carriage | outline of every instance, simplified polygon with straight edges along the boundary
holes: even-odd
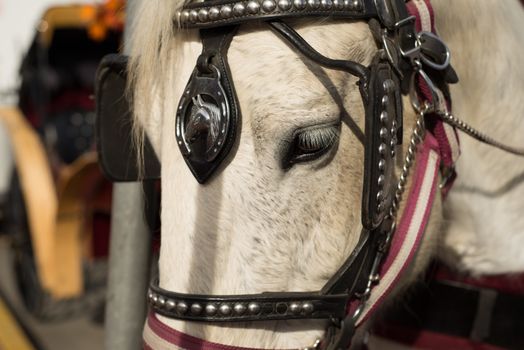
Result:
[[[18,108],[0,110],[0,120],[9,133],[15,166],[11,179],[11,189],[5,201],[5,216],[2,221],[4,231],[12,236],[17,281],[24,304],[36,316],[46,319],[62,318],[88,310],[99,311],[105,297],[106,272],[111,200],[111,184],[100,174],[94,142],[95,105],[94,100],[94,78],[97,65],[104,55],[118,50],[121,44],[124,14],[121,1],[110,1],[103,5],[74,5],[49,8],[42,17],[30,47],[23,59],[20,70],[21,84],[18,94]]]

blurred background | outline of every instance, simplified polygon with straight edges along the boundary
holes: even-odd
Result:
[[[95,105],[94,92],[96,70],[102,56],[120,51],[125,15],[125,2],[121,0],[90,1],[86,0],[0,0],[0,134],[0,350],[48,349],[99,349],[104,347],[103,327],[106,290],[112,186],[99,172],[94,143]]]

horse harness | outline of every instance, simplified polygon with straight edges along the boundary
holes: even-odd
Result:
[[[456,136],[453,127],[446,137],[442,120],[452,123],[453,116],[447,112],[449,98],[447,84],[459,81],[450,63],[449,48],[429,29],[416,31],[421,21],[416,6],[429,6],[429,0],[212,0],[187,3],[178,14],[177,24],[183,28],[199,30],[203,48],[178,106],[176,117],[176,139],[187,165],[199,183],[205,183],[217,172],[236,140],[241,113],[227,59],[228,48],[240,24],[252,21],[262,21],[293,48],[313,62],[323,67],[343,71],[357,77],[361,96],[365,107],[365,151],[363,191],[361,209],[362,232],[356,247],[340,268],[318,292],[271,292],[243,295],[213,295],[177,293],[160,288],[157,280],[152,282],[148,296],[153,312],[167,317],[190,321],[219,322],[235,322],[304,319],[326,319],[331,321],[324,340],[317,345],[326,349],[343,349],[349,346],[356,327],[369,313],[366,309],[373,287],[378,285],[395,229],[398,208],[416,154],[428,131],[436,139]],[[114,92],[125,89],[125,60],[118,56],[110,56],[103,61],[98,73],[97,102],[98,120],[97,127],[100,161],[105,174],[116,181],[137,181],[139,172],[133,167],[133,151],[121,146],[129,142],[129,131],[115,127],[118,123],[112,114],[130,114],[128,104],[114,104],[123,99]],[[367,21],[378,45],[379,49],[368,68],[354,61],[330,59],[317,52],[282,19],[316,17]],[[401,174],[397,182],[395,171],[396,147],[402,143],[403,126],[402,95],[411,94],[412,103],[419,116],[413,131]],[[448,185],[454,177],[452,142],[439,142],[434,148],[440,152],[441,160],[435,164],[445,175]],[[160,166],[149,143],[146,143],[144,179],[160,178]],[[413,241],[413,251],[417,248],[420,236]],[[128,139],[123,142],[115,142],[115,138]],[[417,235],[423,232],[426,218]]]

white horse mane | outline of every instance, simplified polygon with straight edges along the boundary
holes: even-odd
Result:
[[[130,43],[130,74],[134,95],[137,137],[139,145],[145,129],[162,162],[162,244],[159,264],[161,287],[183,293],[230,294],[254,293],[266,291],[317,291],[336,270],[355,245],[359,235],[363,147],[346,123],[348,118],[363,131],[363,105],[354,79],[343,73],[321,69],[310,64],[261,24],[244,25],[231,44],[229,60],[241,107],[243,120],[238,144],[227,167],[206,186],[199,186],[186,167],[174,140],[174,122],[178,100],[201,50],[196,31],[173,29],[173,18],[184,2],[171,0],[149,0],[141,2]],[[475,37],[476,33],[516,30],[504,22],[504,14],[523,17],[517,0],[496,4],[501,16],[494,16],[493,0],[455,0],[451,11],[449,1],[433,0],[443,36],[453,50],[453,61],[462,79],[462,85],[452,89],[456,110],[461,117],[474,117],[471,123],[492,132],[493,118],[502,108],[493,85],[485,95],[478,81],[479,65],[466,66],[473,61],[485,62],[486,74],[490,83],[498,81],[496,75],[502,76],[500,92],[513,85],[514,93],[499,98],[509,99],[507,113],[523,112],[524,104],[519,96],[524,78],[522,65],[501,68],[500,60],[512,56],[506,50],[513,49],[522,57],[522,37],[511,36],[521,44],[501,44],[490,53],[481,49],[485,36]],[[309,346],[323,333],[324,321],[287,321],[223,326],[188,323],[161,318],[166,324],[195,336],[219,343],[262,348],[295,348]],[[493,243],[491,228],[500,228],[521,236],[509,239],[503,250],[516,241],[524,242],[522,214],[513,225],[508,217],[500,226],[486,223],[498,216],[488,212],[493,204],[489,198],[478,199],[475,194],[452,194],[448,202],[449,233],[445,236],[446,257],[458,255],[458,262],[471,270],[479,259],[479,249],[473,252],[477,259],[471,260],[464,246],[470,247],[472,240],[480,240],[478,246]],[[366,23],[331,22],[305,20],[292,23],[306,40],[328,57],[353,59],[367,66],[377,50]],[[338,149],[326,160],[306,164],[284,171],[278,168],[278,151],[288,139],[288,131],[317,124],[326,125],[321,137],[334,135]],[[415,260],[408,280],[423,270],[436,246],[436,235],[442,232],[441,202],[437,199],[427,231],[427,236]],[[471,170],[473,161],[477,167],[484,163],[473,156],[469,161],[471,149],[479,146],[463,136],[463,161],[459,165],[460,176],[468,174],[458,187],[466,186],[475,173],[477,180],[489,171]],[[514,166],[515,158],[497,153],[487,167],[505,166],[497,171],[524,172],[524,167]],[[405,142],[414,122],[414,114],[405,102]],[[524,268],[524,261],[509,262],[509,256],[497,264],[511,269]],[[494,263],[479,268],[481,272],[501,272]],[[481,209],[469,204],[472,198],[483,203]],[[342,116],[343,123],[340,130],[332,125]],[[479,236],[473,220],[482,220]],[[475,52],[476,56],[467,58],[468,52]],[[482,251],[480,260],[489,256]],[[491,29],[485,22],[493,21]],[[472,100],[481,108],[477,111]],[[487,154],[495,151],[482,149]]]

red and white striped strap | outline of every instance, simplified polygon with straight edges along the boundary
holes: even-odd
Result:
[[[412,261],[422,239],[429,217],[430,212],[438,186],[438,174],[440,163],[439,146],[436,140],[431,134],[427,134],[423,143],[417,151],[416,164],[413,174],[412,184],[403,214],[398,224],[392,240],[390,250],[380,270],[380,283],[373,288],[365,309],[357,322],[357,326],[367,319],[384,301]]]
[[[439,118],[435,116],[435,126],[432,131],[436,138],[439,144],[442,165],[447,168],[452,169],[460,154],[460,144],[457,132],[453,127],[445,123]],[[416,22],[415,24],[417,32],[428,32],[437,33],[434,17],[434,12],[429,0],[413,0],[407,3],[407,7],[410,14],[416,17]],[[425,81],[421,78],[418,82],[421,93],[429,102],[432,102],[432,95]],[[443,111],[449,111],[450,105],[446,100],[442,91],[435,87],[440,103],[439,108]],[[449,181],[443,191],[445,195],[453,183]]]
[[[406,199],[406,205],[394,234],[391,247],[386,259],[381,268],[380,273],[381,278],[379,284],[372,289],[370,297],[363,313],[357,321],[357,325],[361,324],[378,308],[411,263],[423,237],[438,184],[438,172],[441,167],[447,168],[453,173],[453,166],[460,153],[458,136],[454,128],[442,122],[438,116],[429,114],[428,118],[435,117],[435,127],[426,133],[424,142],[418,150],[412,185],[409,195]],[[425,31],[435,33],[434,16],[429,0],[411,0],[407,5],[408,10],[416,19],[416,28],[417,32]],[[424,80],[419,78],[418,87],[424,98],[431,102],[432,94]],[[445,112],[450,108],[441,90],[436,90],[441,104],[439,108]],[[450,180],[440,192],[445,195],[452,184]]]
[[[168,326],[161,321],[154,312],[150,312],[143,331],[143,350],[175,349],[196,350],[264,350],[264,349],[240,347],[225,345],[207,341],[181,332]]]

